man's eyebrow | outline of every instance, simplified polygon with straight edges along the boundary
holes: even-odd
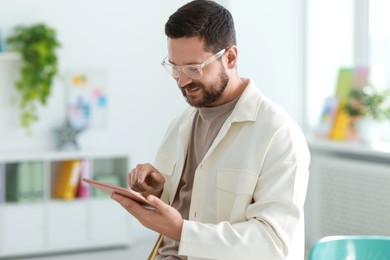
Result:
[[[168,59],[168,62],[173,65],[176,66],[180,67],[181,66],[195,65],[199,65],[203,63],[205,61],[201,62],[188,62],[184,64],[180,65],[175,64],[175,63]]]
[[[205,62],[205,60],[199,61],[192,61],[185,63],[181,65],[179,65],[171,61],[167,55],[167,61],[171,64],[175,66],[180,66],[193,65],[197,65],[201,64]]]

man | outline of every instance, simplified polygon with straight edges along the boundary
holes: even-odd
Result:
[[[264,96],[251,80],[239,77],[237,70],[238,51],[233,20],[229,11],[213,1],[195,0],[178,9],[169,19],[165,26],[168,48],[168,55],[162,64],[171,74],[191,107],[171,124],[158,151],[155,164],[140,164],[128,174],[128,183],[131,188],[142,193],[158,210],[148,210],[131,200],[114,193],[112,197],[146,227],[163,235],[155,259],[304,259],[304,226],[303,209],[308,179],[309,153],[305,139],[300,129],[282,109]]]

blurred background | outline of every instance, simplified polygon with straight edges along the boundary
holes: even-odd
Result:
[[[84,198],[78,193],[69,199],[58,195],[57,181],[65,170],[65,161],[78,161],[72,167],[84,169],[84,174],[125,186],[126,173],[138,163],[152,162],[168,124],[188,106],[173,80],[160,65],[167,52],[164,25],[170,14],[188,1],[180,0],[151,1],[97,0],[66,1],[62,0],[0,0],[0,257],[29,256],[40,254],[131,245],[146,237],[152,246],[155,234],[143,228],[109,200],[92,190]],[[390,61],[390,40],[389,19],[386,12],[390,7],[386,1],[370,0],[321,1],[317,0],[276,1],[252,0],[245,1],[222,0],[218,1],[231,11],[235,20],[239,54],[238,69],[241,76],[253,79],[263,93],[285,108],[306,133],[313,158],[306,210],[307,228],[307,249],[321,237],[334,234],[390,234],[390,208],[382,202],[389,194],[387,190],[390,153],[389,145],[389,117],[382,120],[375,140],[362,142],[362,138],[350,129],[350,119],[334,130],[344,97],[338,95],[340,89],[347,91],[355,86],[357,71],[364,71],[364,85],[372,85],[381,90],[389,89]],[[39,118],[28,131],[20,125],[20,109],[15,103],[19,95],[14,84],[20,77],[19,69],[24,60],[7,41],[17,26],[29,26],[40,23],[55,29],[60,46],[57,51],[58,73],[51,85],[52,91],[47,104],[36,107]],[[24,186],[22,179],[24,168],[32,167],[37,162],[42,195],[35,200],[23,199],[9,191],[14,186],[16,190]],[[90,107],[75,115],[71,110],[80,96],[91,102]],[[331,98],[337,98],[336,112],[329,114],[326,110]],[[80,149],[59,149],[58,141],[72,145],[75,140]],[[17,224],[26,220],[20,216],[30,216],[26,226]],[[26,228],[30,229],[32,235],[22,238]],[[112,239],[119,230],[125,230],[118,239]],[[75,229],[83,234],[74,240]],[[92,104],[97,95],[101,103]],[[353,71],[345,76],[342,69]],[[113,225],[107,218],[118,219]],[[102,226],[107,227],[95,233]]]

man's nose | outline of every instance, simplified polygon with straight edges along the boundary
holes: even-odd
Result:
[[[177,80],[178,85],[180,88],[184,87],[193,81],[192,80],[192,79],[188,77],[185,73],[181,72],[179,78]]]

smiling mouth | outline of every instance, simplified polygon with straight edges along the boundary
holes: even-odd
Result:
[[[200,87],[187,87],[186,90],[191,92],[192,91],[196,91],[200,89]]]
[[[198,86],[188,86],[184,88],[186,95],[189,95],[194,94],[202,88]]]

